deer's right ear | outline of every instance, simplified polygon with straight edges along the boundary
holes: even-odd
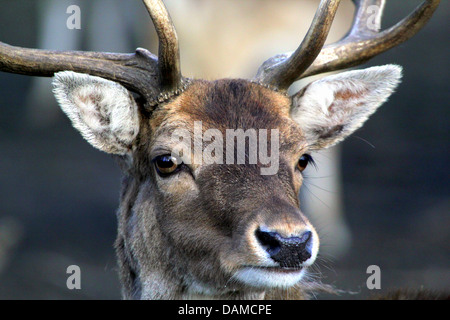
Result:
[[[300,125],[304,132],[305,138],[311,150],[315,150],[329,147],[341,141],[363,125],[370,115],[374,113],[388,98],[393,92],[399,83],[402,75],[402,67],[395,65],[386,65],[359,70],[348,71],[326,77],[311,83],[292,98],[291,117]]]
[[[129,152],[139,130],[139,121],[138,108],[136,102],[127,89],[117,83],[98,77],[67,71],[55,73],[53,84],[54,88],[53,92],[60,106],[70,119],[73,125],[91,145],[105,152],[123,155]]]

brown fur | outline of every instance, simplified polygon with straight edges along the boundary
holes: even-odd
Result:
[[[124,181],[119,217],[119,226],[116,244],[121,280],[124,285],[123,294],[125,298],[181,298],[206,296],[219,298],[261,298],[266,290],[249,286],[230,279],[232,273],[242,265],[259,264],[252,250],[254,245],[253,232],[261,224],[267,225],[287,236],[312,227],[300,211],[297,195],[301,184],[301,175],[295,171],[295,164],[302,152],[302,132],[296,123],[289,118],[290,99],[286,96],[245,80],[219,80],[213,82],[195,81],[186,92],[167,104],[161,106],[148,118],[143,117],[137,146],[133,155],[134,161]],[[259,174],[258,165],[226,165],[192,166],[192,173],[181,171],[174,177],[163,179],[157,176],[151,162],[152,156],[151,151],[155,144],[168,147],[169,136],[172,129],[183,127],[192,131],[193,121],[202,121],[203,129],[216,128],[222,131],[226,129],[280,129],[280,168],[278,174],[273,176],[263,176]]]

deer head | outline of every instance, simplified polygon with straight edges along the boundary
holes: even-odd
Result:
[[[317,233],[299,208],[298,193],[302,183],[302,172],[312,160],[310,152],[335,145],[360,127],[393,92],[401,79],[401,66],[389,65],[341,73],[318,79],[290,97],[286,92],[292,83],[301,78],[358,65],[412,37],[429,20],[440,0],[427,0],[410,15],[391,28],[379,32],[384,0],[354,0],[356,7],[354,22],[348,34],[339,42],[323,46],[340,0],[322,0],[308,32],[296,52],[277,55],[264,62],[253,79],[226,79],[211,81],[188,79],[181,75],[177,37],[169,15],[161,1],[144,0],[159,37],[158,58],[143,48],[132,54],[81,52],[61,52],[19,48],[0,43],[0,71],[42,76],[54,76],[54,93],[62,109],[87,141],[100,150],[116,155],[123,162],[124,180],[118,217],[119,223],[116,247],[124,298],[158,299],[203,297],[230,298],[260,298],[271,289],[296,287],[301,291],[306,271],[318,255],[319,241]]]

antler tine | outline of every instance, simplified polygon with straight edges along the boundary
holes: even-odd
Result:
[[[379,32],[385,0],[353,0],[356,7],[354,22],[350,30],[344,38],[335,43],[324,46],[312,64],[302,73],[298,73],[294,81],[310,76],[326,72],[338,70],[355,66],[366,62],[373,57],[386,51],[404,42],[413,36],[426,24],[433,14],[441,0],[426,0],[420,5],[408,16],[395,25],[381,32]],[[278,64],[280,60],[290,59],[291,53],[283,53],[275,56],[264,62],[258,71],[256,79],[262,77],[266,71]]]
[[[395,25],[381,32],[377,31],[377,23],[374,24],[372,29],[367,27],[368,20],[367,10],[371,7],[367,4],[375,1],[356,0],[357,10],[355,17],[357,18],[351,30],[346,37],[336,43],[325,46],[322,51],[314,62],[298,79],[330,71],[338,70],[355,66],[366,62],[373,57],[386,51],[406,41],[416,34],[429,20],[439,4],[441,0],[427,0],[417,7],[412,13]],[[375,22],[381,20],[381,18],[384,1],[380,1],[379,10]]]
[[[180,69],[180,57],[178,39],[175,28],[173,24],[170,16],[163,2],[159,0],[143,0],[144,3],[150,15],[157,33],[159,41],[158,63],[160,82],[163,92],[172,92],[181,88],[183,80]]]
[[[325,42],[335,16],[340,0],[321,0],[311,25],[305,37],[295,52],[280,59],[276,56],[274,60],[270,65],[263,64],[255,79],[264,84],[275,87],[282,90],[287,90],[294,80],[309,67],[320,52]]]

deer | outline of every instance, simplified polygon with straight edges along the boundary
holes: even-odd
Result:
[[[123,299],[268,299],[278,290],[291,290],[296,298],[308,298],[308,290],[316,288],[308,278],[308,272],[318,255],[320,241],[317,232],[301,210],[298,195],[303,179],[302,173],[313,160],[309,153],[330,147],[342,141],[359,128],[394,92],[401,80],[402,68],[396,65],[375,66],[360,70],[347,70],[315,80],[292,95],[287,91],[295,81],[315,75],[355,67],[411,38],[428,22],[441,0],[425,0],[409,15],[393,26],[380,31],[385,0],[353,0],[355,11],[353,23],[348,33],[339,42],[324,44],[341,0],[321,0],[308,32],[295,51],[274,55],[261,65],[252,79],[201,80],[184,77],[181,72],[179,45],[174,25],[163,2],[159,0],[143,0],[157,33],[159,44],[157,56],[142,47],[130,54],[102,52],[58,51],[17,47],[0,42],[0,71],[26,75],[53,77],[54,94],[62,110],[85,139],[96,148],[116,157],[124,173],[118,213],[118,230],[115,245]],[[262,133],[267,131],[265,150],[269,144],[271,163],[252,158],[251,136],[243,136],[244,147],[239,150],[239,136],[226,136],[227,130]],[[227,142],[211,150],[211,145],[219,140],[220,133]],[[215,160],[231,150],[231,157],[224,163]],[[214,139],[205,137],[209,131],[215,133]],[[276,171],[266,173],[274,163]],[[182,140],[176,133],[183,132]]]

